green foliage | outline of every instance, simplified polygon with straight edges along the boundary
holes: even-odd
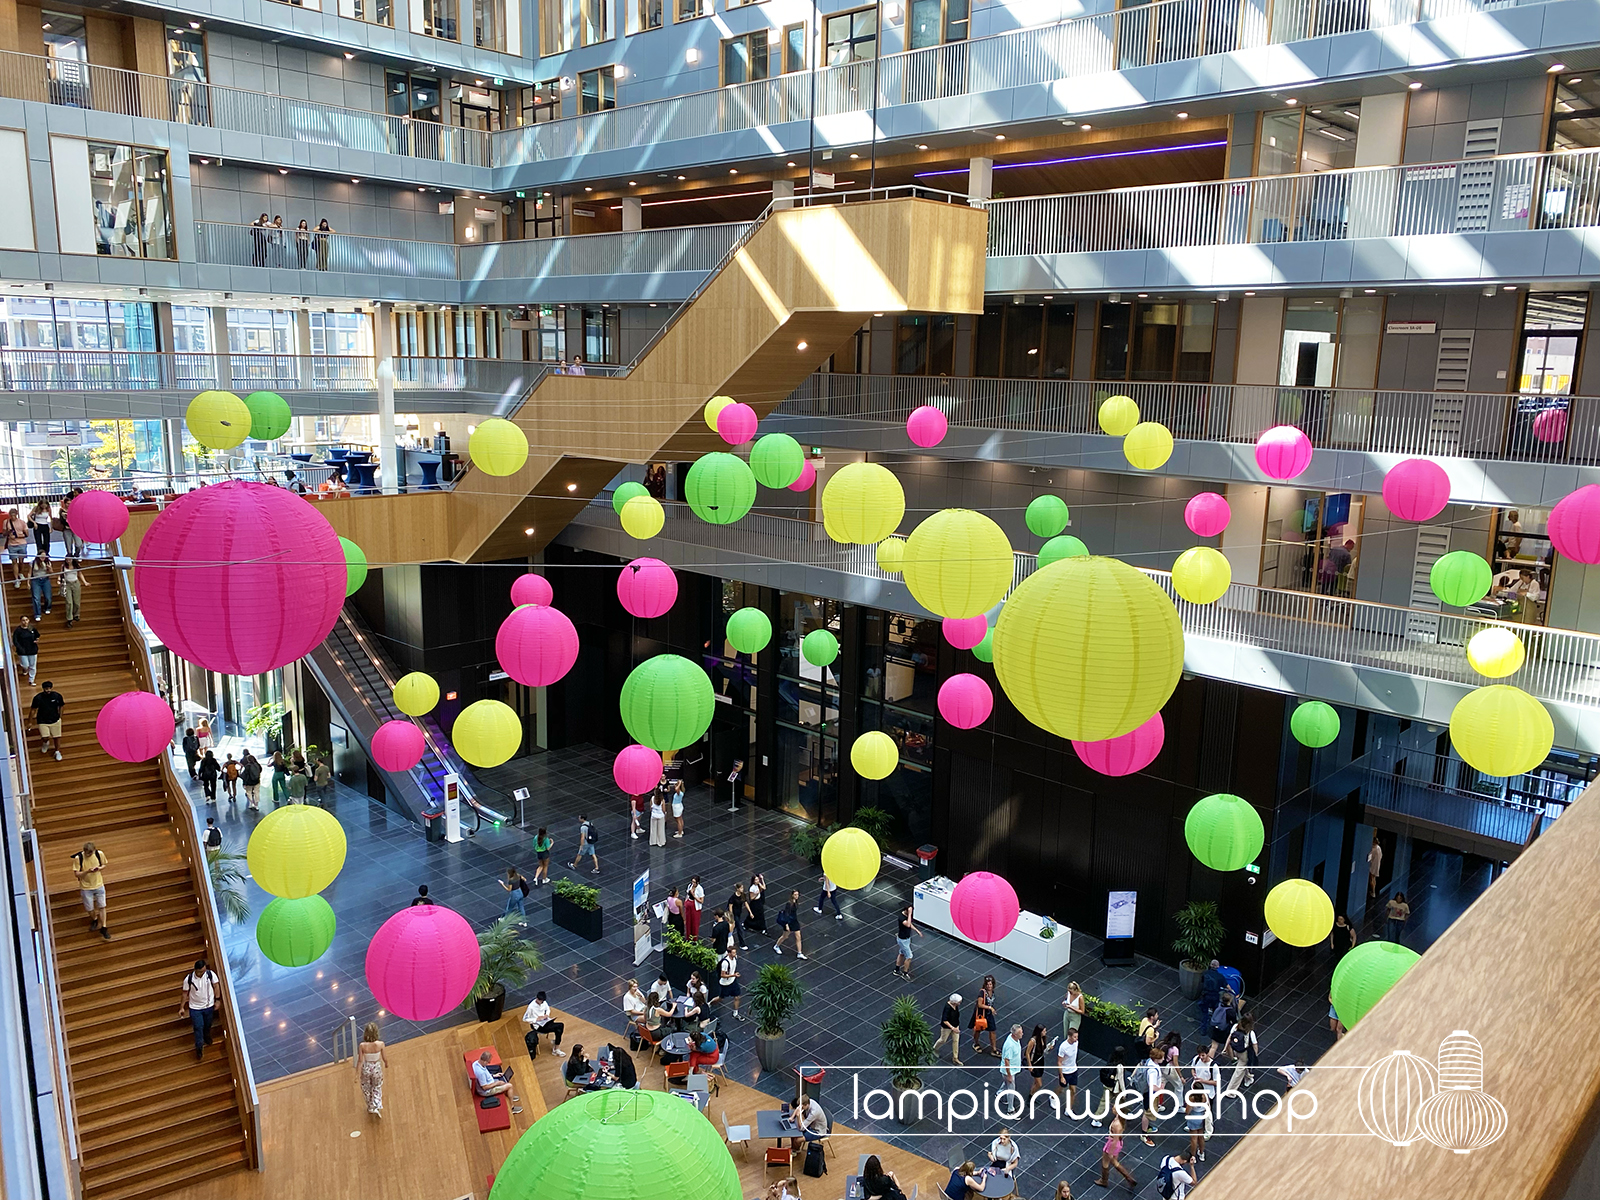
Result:
[[[1110,1028],[1137,1038],[1143,1003],[1135,1000],[1136,1008],[1102,1000],[1085,992],[1085,1015]]]
[[[476,1001],[490,995],[497,987],[508,990],[522,986],[542,964],[541,956],[532,942],[523,936],[516,917],[509,915],[499,919],[478,935],[481,958],[480,975],[462,1007],[471,1008]]]
[[[788,965],[773,963],[762,967],[749,993],[747,1008],[755,1017],[758,1032],[764,1036],[775,1037],[783,1034],[785,1024],[799,1007],[803,997],[802,989]]]
[[[902,995],[894,1000],[889,1017],[880,1027],[884,1064],[895,1069],[891,1079],[894,1087],[904,1089],[921,1087],[922,1081],[918,1068],[932,1065],[934,1038],[931,1026],[912,996]]]
[[[795,855],[810,864],[815,865],[819,864],[823,845],[829,837],[840,828],[836,823],[825,826],[804,824],[794,830],[791,836],[790,848]]]
[[[702,973],[702,977],[709,980],[708,972],[716,970],[719,958],[716,950],[695,939],[691,939],[678,931],[676,927],[668,925],[664,931],[664,951],[689,961]]]
[[[1216,903],[1211,901],[1191,901],[1172,915],[1179,932],[1172,944],[1173,948],[1184,960],[1202,967],[1219,954],[1226,939],[1226,930],[1221,922]]]
[[[888,845],[895,825],[895,819],[892,814],[878,807],[867,805],[857,809],[849,824],[868,833],[881,848]]]
[[[226,923],[241,924],[250,919],[251,909],[245,891],[246,871],[245,867],[246,855],[231,849],[226,843],[220,848],[207,850],[206,854],[209,877],[219,912]]]
[[[279,728],[287,710],[282,702],[275,702],[255,706],[247,710],[246,731],[251,736],[263,734],[269,730]]]
[[[584,885],[561,877],[553,882],[553,890],[555,895],[586,911],[595,911],[600,907],[600,893],[598,888]]]

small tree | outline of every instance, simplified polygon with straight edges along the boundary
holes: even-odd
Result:
[[[762,967],[750,991],[748,1007],[755,1017],[758,1033],[769,1038],[780,1037],[784,1032],[784,1026],[798,1008],[803,998],[803,992],[790,967],[774,963]]]
[[[894,815],[877,806],[868,805],[857,808],[850,822],[851,826],[864,830],[882,847],[889,844],[893,832],[895,821]]]
[[[922,1081],[919,1068],[932,1065],[934,1038],[932,1028],[912,996],[902,995],[894,1000],[888,1019],[879,1027],[885,1065],[893,1069],[892,1085],[900,1089],[920,1088]]]
[[[223,847],[206,851],[208,873],[219,911],[225,922],[242,925],[251,916],[251,909],[243,887],[246,876],[243,865],[247,856],[228,848],[225,843]]]
[[[514,916],[508,915],[499,919],[478,935],[481,958],[480,973],[477,981],[462,1006],[469,1009],[479,1000],[494,994],[496,990],[520,987],[542,966],[542,958],[533,943],[524,937]]]
[[[1211,901],[1191,901],[1173,915],[1173,919],[1179,930],[1179,935],[1172,943],[1173,949],[1186,961],[1202,968],[1219,954],[1227,935],[1219,915],[1216,903]]]

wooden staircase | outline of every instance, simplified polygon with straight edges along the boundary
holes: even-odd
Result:
[[[240,1047],[232,1042],[237,1025],[226,1012],[217,1027],[217,1043],[196,1063],[190,1024],[179,1013],[182,978],[201,954],[221,973],[226,969],[208,902],[200,891],[203,867],[186,814],[188,799],[168,783],[162,761],[130,765],[107,757],[96,741],[93,722],[106,700],[125,691],[148,688],[142,656],[134,660],[123,604],[110,566],[89,567],[80,622],[66,630],[62,597],[42,620],[38,680],[49,680],[65,698],[63,761],[41,754],[36,736],[28,747],[33,825],[37,833],[49,905],[85,1200],[135,1200],[163,1196],[185,1183],[252,1163],[253,1154]],[[71,855],[91,840],[105,853],[110,942],[90,930],[71,869]],[[3,587],[11,625],[32,612],[28,590]],[[25,707],[35,691],[22,677],[17,686]]]

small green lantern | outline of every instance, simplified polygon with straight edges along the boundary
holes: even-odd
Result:
[[[714,693],[710,679],[702,669],[682,656],[662,653],[634,667],[622,686],[619,703],[623,724],[633,741],[663,752],[679,749],[697,742],[709,727],[715,706]]]
[[[834,662],[839,653],[839,644],[835,635],[828,630],[819,629],[811,632],[802,639],[801,652],[806,662],[818,667],[824,667]]]
[[[1384,941],[1370,941],[1356,946],[1345,954],[1334,970],[1330,992],[1333,1006],[1341,1023],[1347,1028],[1353,1027],[1420,959],[1420,955],[1404,946]]]
[[[262,910],[257,920],[256,939],[259,948],[270,961],[285,967],[303,967],[317,960],[327,951],[335,934],[337,923],[334,911],[322,896],[315,894],[299,898],[276,898]]]
[[[992,621],[983,638],[972,651],[973,655],[980,661],[992,664],[994,659],[993,642],[994,625]]]
[[[769,433],[756,440],[750,454],[750,467],[758,483],[770,489],[783,489],[799,480],[804,467],[804,453],[798,442],[791,436],[781,433]]]
[[[765,648],[770,643],[772,628],[770,620],[764,612],[754,607],[744,607],[729,616],[726,625],[726,639],[740,653],[754,654]]]
[[[725,452],[715,452],[702,457],[690,467],[684,482],[685,499],[698,517],[708,523],[724,525],[736,522],[748,513],[755,500],[757,487],[755,476],[743,459]]]
[[[1240,870],[1260,856],[1264,843],[1264,827],[1259,815],[1249,802],[1234,794],[1220,793],[1202,799],[1190,811],[1185,821],[1185,841],[1197,860],[1213,870],[1227,872]]]
[[[292,420],[292,413],[289,404],[277,393],[263,390],[251,393],[243,399],[251,415],[250,437],[255,440],[270,441],[280,438],[287,432]]]
[[[1025,521],[1030,531],[1039,537],[1052,538],[1062,533],[1067,526],[1069,519],[1069,510],[1064,500],[1054,495],[1040,495],[1028,504],[1025,514]]]
[[[1338,736],[1340,729],[1339,717],[1332,707],[1321,701],[1305,701],[1297,707],[1291,717],[1291,730],[1297,741],[1310,748],[1320,748],[1331,744]]]
[[[1454,551],[1438,557],[1430,570],[1430,588],[1442,603],[1456,607],[1464,607],[1477,603],[1488,594],[1492,581],[1492,571],[1488,562],[1480,555],[1467,551]]]
[[[635,481],[627,481],[618,486],[614,491],[612,501],[614,509],[619,516],[627,502],[635,497],[649,496],[649,492],[642,483]]]
[[[368,574],[368,561],[360,547],[350,539],[340,536],[339,540],[343,549],[347,568],[347,582],[346,597],[353,595],[364,583]]]
[[[1065,558],[1089,556],[1089,550],[1081,540],[1071,535],[1061,535],[1050,538],[1040,550],[1038,556],[1038,566],[1042,568]]]

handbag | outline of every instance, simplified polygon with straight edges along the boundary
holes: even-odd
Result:
[[[974,1031],[986,1031],[989,1027],[988,1019],[984,1017],[976,1017],[973,1025]]]

